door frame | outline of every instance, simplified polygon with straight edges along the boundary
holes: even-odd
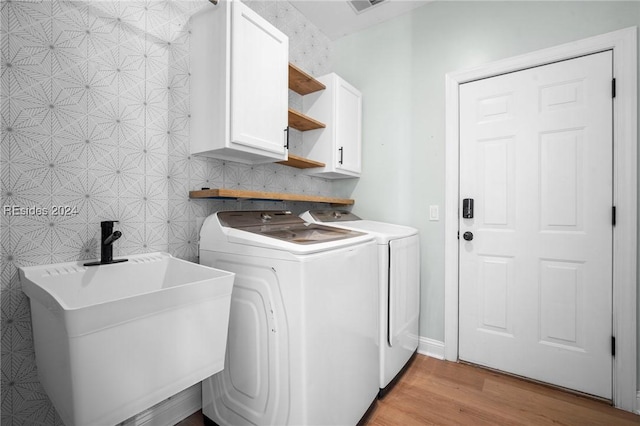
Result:
[[[445,223],[445,360],[458,361],[459,311],[459,252],[458,230],[459,226],[459,86],[464,83],[608,50],[613,50],[613,74],[618,89],[614,101],[613,130],[614,134],[613,159],[613,193],[616,210],[616,224],[613,229],[613,332],[616,338],[616,353],[613,363],[613,402],[616,407],[635,412],[637,395],[637,235],[637,48],[637,27],[632,27],[498,61],[469,69],[446,74]]]

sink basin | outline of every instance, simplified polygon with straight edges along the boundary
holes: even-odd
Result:
[[[114,425],[222,370],[224,365],[231,294],[234,274],[174,258],[165,252],[131,256],[125,263],[87,267],[81,262],[76,262],[20,268],[20,277],[23,290],[30,299],[37,367],[40,380],[66,426]]]

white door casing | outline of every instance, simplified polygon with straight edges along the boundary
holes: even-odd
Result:
[[[459,298],[459,357],[464,360],[609,399],[612,394],[611,312],[612,232],[612,54],[611,50],[595,54],[463,84],[460,88],[460,197],[475,199],[474,218],[460,218],[460,233],[473,233],[473,240],[460,242]]]
[[[458,360],[458,204],[460,196],[458,189],[459,181],[459,131],[459,86],[463,83],[608,50],[613,50],[613,74],[618,86],[613,115],[614,139],[613,199],[617,212],[617,218],[613,233],[613,333],[616,338],[616,354],[613,364],[613,402],[617,408],[633,411],[636,403],[637,360],[636,349],[637,308],[636,304],[637,284],[636,278],[637,230],[637,45],[636,37],[637,29],[633,27],[499,61],[472,69],[446,74],[446,184],[445,247],[445,359],[453,361]]]

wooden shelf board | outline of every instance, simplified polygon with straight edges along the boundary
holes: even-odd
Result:
[[[254,191],[223,189],[209,189],[207,190],[196,190],[189,193],[190,198],[226,198],[249,199],[288,201],[316,202],[340,205],[354,205],[354,199],[348,199],[329,197],[300,194],[281,193]]]
[[[289,88],[299,94],[304,95],[321,90],[325,90],[326,86],[307,73],[289,62]]]
[[[289,126],[300,131],[314,130],[315,129],[324,128],[327,126],[325,124],[318,121],[290,108],[288,110],[288,122]]]
[[[288,154],[288,158],[287,160],[276,162],[281,164],[300,169],[316,168],[321,167],[325,167],[326,164],[312,160],[302,157],[297,156],[292,154]]]

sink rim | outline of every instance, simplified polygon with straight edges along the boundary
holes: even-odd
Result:
[[[90,266],[84,266],[85,260],[42,265],[35,265],[24,267],[19,267],[20,281],[23,291],[30,299],[34,299],[49,309],[60,310],[66,313],[78,312],[96,307],[125,301],[161,293],[175,292],[184,287],[193,287],[202,282],[235,274],[215,268],[210,268],[200,264],[177,258],[166,252],[153,252],[126,256],[129,262]],[[169,262],[171,260],[186,264],[196,269],[214,269],[218,275],[202,279],[199,279],[179,285],[155,289],[136,293],[132,293],[122,296],[97,302],[88,303],[81,306],[72,306],[58,293],[36,282],[37,278],[47,274],[52,275],[60,275],[84,273],[88,270],[102,268],[119,268],[125,266],[165,261]],[[53,269],[56,273],[51,273]]]

